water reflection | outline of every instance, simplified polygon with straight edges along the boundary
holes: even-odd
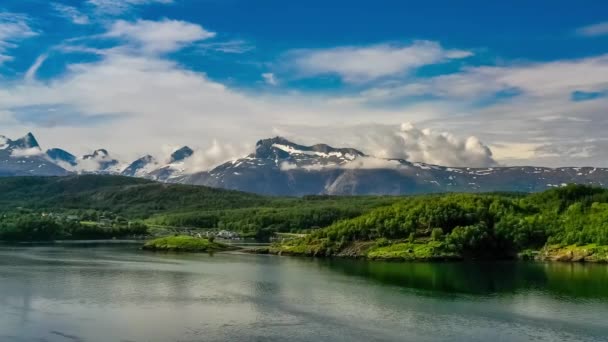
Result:
[[[499,333],[506,341],[537,340],[600,340],[608,334],[608,326],[604,319],[608,314],[607,295],[608,267],[599,265],[512,263],[396,263],[313,259],[219,253],[215,255],[144,253],[128,246],[86,248],[48,247],[0,248],[0,341],[214,341],[315,341],[319,340],[342,341],[486,341]]]
[[[402,263],[352,260],[333,259],[317,261],[320,265],[345,274],[373,279],[382,283],[397,286],[444,294],[462,294],[487,295],[517,293],[533,290],[543,291],[555,295],[596,298],[608,298],[608,266],[600,264],[559,263],[509,262],[441,263]]]

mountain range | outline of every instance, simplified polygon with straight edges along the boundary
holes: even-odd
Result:
[[[79,157],[59,148],[53,148],[43,151],[33,134],[29,133],[16,141],[0,135],[0,176],[63,176],[76,173],[111,174],[143,178],[164,182],[202,185],[269,195],[281,195],[298,196],[314,194],[348,195],[386,194],[391,195],[448,192],[477,192],[500,191],[534,192],[571,183],[586,184],[604,187],[608,185],[608,168],[570,167],[553,168],[525,166],[478,168],[451,167],[412,162],[401,159],[385,159],[373,157],[353,148],[336,148],[323,144],[304,146],[279,137],[257,141],[255,152],[244,157],[227,162],[207,171],[188,172],[187,162],[195,152],[186,146],[174,151],[168,161],[160,161],[150,155],[146,155],[128,164],[122,163],[104,149],[98,149],[89,154]]]

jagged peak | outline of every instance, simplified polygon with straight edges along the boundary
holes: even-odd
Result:
[[[59,153],[71,156],[75,156],[74,155],[67,151],[63,149],[59,148],[49,148],[51,149],[47,149],[46,153]]]
[[[62,149],[58,148],[51,148],[46,151],[46,155],[51,159],[55,161],[59,161],[66,162],[73,166],[77,164],[76,159],[78,158],[72,154]]]
[[[287,139],[279,136],[272,138],[259,140],[256,144],[256,151],[255,156],[259,158],[265,158],[272,156],[281,158],[289,156],[289,152],[280,147],[288,147],[296,151],[328,153],[337,152],[350,154],[354,156],[366,156],[363,152],[353,148],[335,148],[326,144],[317,144],[310,146],[306,146],[294,143]]]
[[[172,153],[170,162],[172,163],[182,161],[187,158],[191,156],[194,152],[191,148],[187,146],[183,146]]]
[[[138,174],[142,175],[150,171],[157,165],[156,159],[151,155],[148,154],[141,157],[134,161],[130,164],[123,170],[122,170],[121,174],[129,176],[137,176]]]
[[[40,147],[34,135],[30,132],[29,131],[26,135],[18,139],[11,142],[11,145],[15,148],[25,149],[34,148],[40,148]]]
[[[276,136],[276,137],[264,139],[259,140],[256,144],[256,148],[259,146],[271,146],[274,144],[296,145],[298,144],[296,144],[283,137],[279,136]]]
[[[155,159],[152,155],[148,154],[146,155],[145,155],[138,159],[139,160],[146,161],[150,162],[148,161],[154,161]]]
[[[84,159],[99,158],[104,158],[109,157],[109,153],[106,149],[100,148],[102,149],[98,149],[94,150],[91,154],[84,155],[83,158]]]

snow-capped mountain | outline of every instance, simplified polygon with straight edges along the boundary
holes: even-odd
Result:
[[[178,149],[171,154],[169,164],[176,163],[182,162],[193,155],[194,151],[189,147],[185,146]]]
[[[72,167],[77,166],[77,157],[70,153],[62,149],[58,148],[51,148],[46,151],[46,156],[56,163],[60,165],[63,163]]]
[[[526,192],[540,191],[570,183],[587,184],[608,187],[608,168],[578,167],[548,168],[536,167],[457,168],[411,162],[405,160],[375,158],[353,148],[336,148],[323,144],[308,146],[300,145],[280,137],[257,141],[255,152],[242,158],[230,161],[204,172],[190,172],[188,168],[195,151],[185,146],[173,152],[166,162],[160,161],[150,155],[146,155],[127,165],[112,157],[106,149],[100,149],[79,158],[62,149],[52,148],[43,152],[34,136],[30,133],[16,141],[0,135],[0,176],[22,176],[27,175],[60,176],[75,173],[118,174],[167,182],[202,185],[272,195],[292,195],[323,194],[346,195],[381,194],[407,194],[447,192],[519,191]]]
[[[67,171],[50,160],[41,149],[36,139],[31,132],[16,140],[12,140],[4,136],[0,136],[0,176],[27,176],[31,175],[54,176],[68,175]]]
[[[168,163],[164,164],[159,163],[154,157],[147,155],[136,160],[121,172],[122,175],[140,177],[166,182],[174,181],[175,179],[184,177],[186,170],[186,160],[192,156],[194,152],[190,147],[185,146],[171,153]]]
[[[158,163],[154,157],[150,155],[146,155],[136,160],[127,166],[121,173],[122,175],[132,177],[145,177],[151,172],[158,168]]]
[[[587,167],[583,168],[504,167],[482,168],[457,168],[409,162],[405,160],[376,158],[351,148],[335,148],[322,144],[311,146],[302,146],[278,137],[271,139],[260,140],[256,145],[256,152],[246,157],[223,164],[210,171],[190,174],[175,180],[181,183],[204,185],[272,195],[295,195],[318,194],[351,195],[374,194],[406,194],[444,192],[522,191],[527,192],[540,191],[570,183],[577,183],[601,186],[608,186],[608,169]]]
[[[117,174],[121,172],[124,167],[119,161],[111,157],[107,150],[103,149],[99,149],[81,157],[77,157],[68,151],[58,148],[51,148],[43,152],[37,140],[31,132],[16,140],[12,140],[4,136],[0,136],[0,176],[22,176],[26,175],[45,176],[61,176],[76,173],[86,173]]]
[[[110,156],[109,152],[105,149],[98,149],[89,154],[85,155],[77,161],[77,164],[83,166],[79,168],[85,172],[93,173],[108,174],[118,174],[124,169],[124,165],[117,160]]]

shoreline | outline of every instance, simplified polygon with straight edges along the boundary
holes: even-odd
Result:
[[[354,250],[349,247],[338,253],[328,255],[320,253],[316,253],[311,250],[307,251],[294,251],[282,246],[261,246],[252,248],[242,246],[220,243],[214,243],[214,247],[209,250],[191,250],[178,247],[164,248],[145,248],[146,243],[155,240],[137,240],[133,239],[117,240],[101,239],[103,240],[66,240],[44,241],[0,241],[0,246],[14,247],[19,246],[41,246],[102,245],[140,245],[140,250],[162,252],[167,251],[187,253],[211,252],[227,252],[236,251],[246,254],[271,255],[294,257],[319,258],[335,258],[373,261],[408,262],[450,262],[487,261],[526,261],[545,262],[578,263],[608,264],[608,246],[604,246],[592,244],[580,246],[574,245],[565,246],[553,245],[546,246],[539,250],[526,250],[511,256],[493,257],[473,257],[454,254],[431,254],[420,257],[415,255],[401,256],[377,256],[368,254],[369,250]]]
[[[60,245],[83,244],[136,244],[145,243],[146,239],[102,239],[96,240],[60,240],[38,241],[0,241],[0,245],[8,246],[23,245]]]
[[[550,245],[538,250],[529,250],[521,252],[513,256],[491,257],[469,257],[455,254],[451,255],[433,255],[422,257],[410,256],[412,257],[402,257],[398,256],[390,257],[378,257],[370,256],[366,253],[358,253],[350,254],[342,252],[328,255],[311,252],[299,252],[282,249],[282,246],[274,247],[266,247],[242,250],[242,252],[250,254],[262,254],[282,256],[289,256],[313,258],[335,258],[377,261],[404,262],[456,262],[479,261],[524,261],[547,262],[578,263],[608,264],[608,246],[587,245],[581,246],[570,245],[566,246]]]

